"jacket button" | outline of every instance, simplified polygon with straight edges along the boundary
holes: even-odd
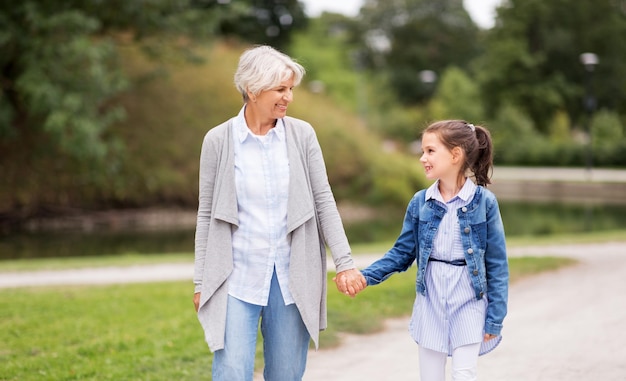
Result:
[[[478,275],[478,270],[476,269],[474,270],[473,271],[473,275]]]
[[[461,211],[462,209],[462,213],[463,211],[464,213],[467,212],[468,208],[467,210],[467,207],[463,206],[465,207],[462,207]]]
[[[469,248],[467,251],[468,254],[473,254],[473,252],[474,252],[472,248]]]
[[[479,295],[480,299],[481,298],[484,296],[484,292],[480,292]]]
[[[464,231],[466,234],[470,232],[470,228],[469,227],[465,227],[464,230]]]

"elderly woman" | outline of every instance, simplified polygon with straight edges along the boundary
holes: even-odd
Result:
[[[259,46],[243,52],[235,76],[235,85],[242,95],[244,104],[238,115],[210,130],[204,138],[200,161],[199,203],[195,241],[194,304],[209,347],[214,354],[212,373],[214,381],[252,380],[259,318],[264,342],[265,379],[273,381],[294,381],[303,378],[310,338],[318,346],[319,331],[326,328],[326,261],[325,244],[330,248],[337,271],[337,287],[352,297],[367,284],[353,263],[349,246],[328,180],[321,150],[313,128],[307,122],[286,116],[287,109],[293,98],[293,88],[299,84],[305,72],[304,68],[286,55],[268,46]]]

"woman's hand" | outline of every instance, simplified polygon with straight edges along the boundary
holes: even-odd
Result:
[[[195,293],[193,297],[193,301],[196,313],[198,312],[200,300],[201,293],[199,292],[197,293]]]
[[[340,272],[337,276],[333,278],[339,291],[351,297],[357,296],[355,295],[364,289],[368,285],[364,277],[358,269],[351,269]]]

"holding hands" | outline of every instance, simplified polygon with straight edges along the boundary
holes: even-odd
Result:
[[[340,292],[352,297],[356,296],[356,294],[363,290],[367,285],[365,278],[358,269],[349,269],[351,270],[346,270],[339,273],[333,279],[337,287]]]

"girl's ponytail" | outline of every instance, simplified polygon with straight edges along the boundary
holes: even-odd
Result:
[[[489,131],[485,128],[481,126],[475,126],[476,139],[478,143],[477,147],[477,154],[473,162],[470,167],[475,177],[477,184],[485,186],[492,183],[490,179],[493,167],[493,149],[492,140]]]

